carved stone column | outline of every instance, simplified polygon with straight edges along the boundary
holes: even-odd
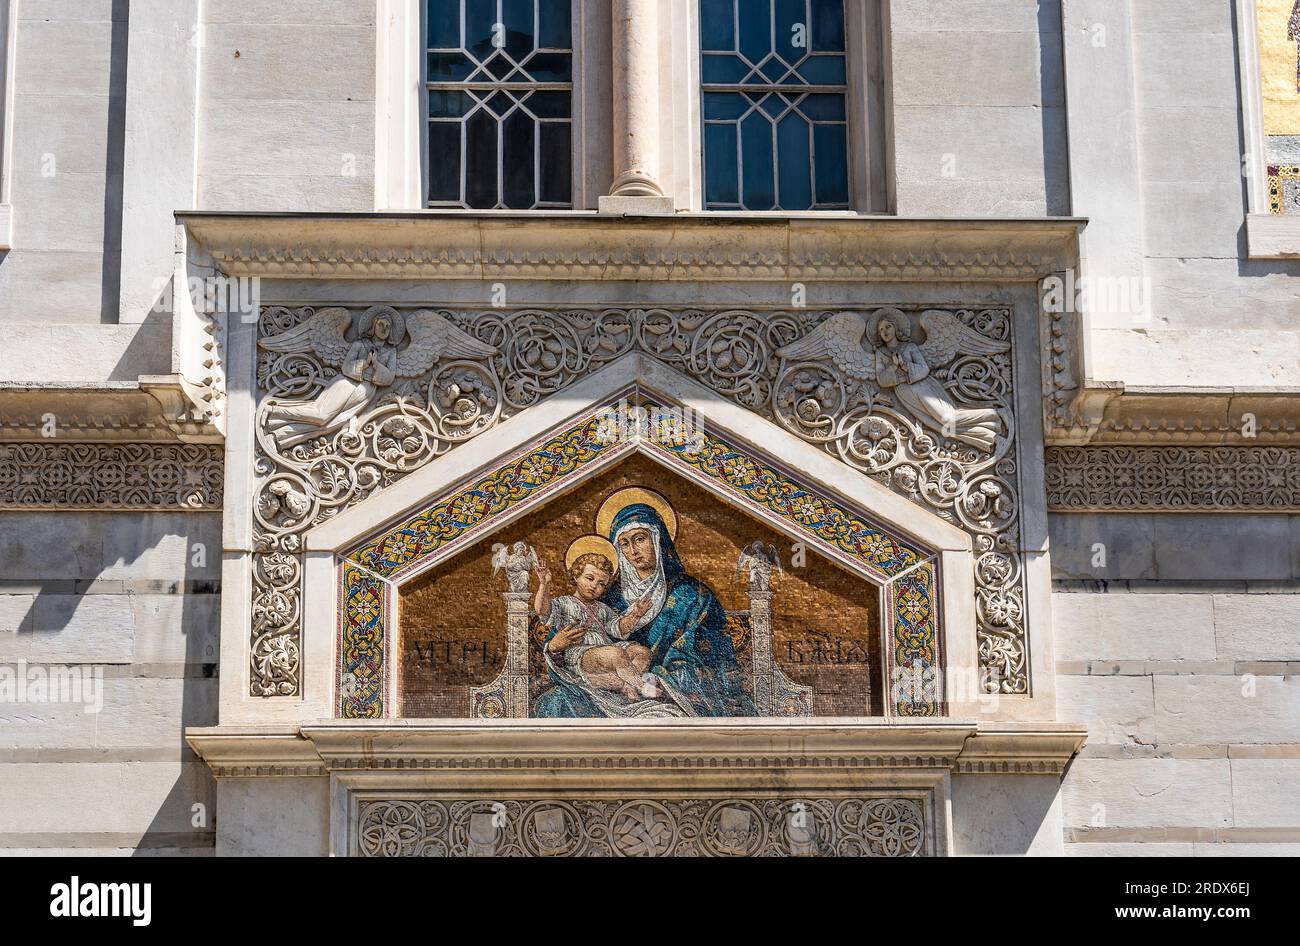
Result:
[[[615,176],[610,194],[599,199],[599,210],[604,213],[673,213],[673,201],[664,192],[658,181],[659,115],[658,0],[613,0],[612,31],[613,69],[613,163]]]

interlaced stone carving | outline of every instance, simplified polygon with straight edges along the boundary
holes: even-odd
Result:
[[[596,800],[546,799],[540,800],[448,799],[424,800],[369,800],[361,803],[356,834],[357,853],[369,857],[520,856],[616,856],[639,857],[690,856],[850,856],[907,857],[927,854],[925,815],[920,801],[902,798],[732,798],[721,800],[608,799]]]
[[[220,509],[223,495],[223,449],[217,446],[144,443],[106,444],[84,443],[66,444],[35,442],[0,444],[0,509],[100,509],[193,511]]]
[[[1018,459],[1013,401],[1012,335],[1009,309],[797,311],[683,308],[621,308],[405,311],[379,305],[359,310],[268,307],[261,314],[259,329],[255,582],[252,691],[257,696],[295,695],[299,686],[301,536],[306,530],[629,352],[644,352],[869,475],[974,536],[979,656],[986,691],[1013,694],[1028,693],[1024,587],[1019,535]]]

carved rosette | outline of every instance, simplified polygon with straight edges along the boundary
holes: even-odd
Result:
[[[267,427],[268,398],[282,403],[317,399],[339,372],[312,352],[259,351],[256,489],[252,694],[264,696],[296,695],[300,684],[302,534],[308,529],[631,351],[647,354],[886,485],[974,536],[979,655],[986,691],[1028,694],[1025,598],[1019,531],[1018,446],[1013,404],[1013,356],[1010,311],[1005,308],[888,311],[921,342],[929,326],[946,325],[969,344],[950,344],[944,358],[935,358],[931,342],[920,345],[931,382],[922,399],[934,407],[928,421],[908,406],[919,403],[899,386],[883,387],[871,371],[845,370],[843,356],[778,356],[781,349],[810,350],[806,342],[834,319],[871,327],[853,358],[874,359],[880,315],[869,310],[842,312],[597,308],[539,310],[439,311],[449,323],[496,352],[487,358],[442,358],[423,376],[380,386],[347,425],[283,448]],[[294,330],[317,314],[312,308],[267,307],[260,316],[260,339]],[[946,412],[1001,430],[990,444],[934,421]]]
[[[670,800],[650,798],[596,800],[550,799],[524,801],[483,799],[371,800],[361,803],[356,830],[355,853],[365,857],[582,856],[659,857],[688,856],[766,856],[909,857],[929,854],[922,803],[908,798],[821,798],[732,798],[717,800]]]

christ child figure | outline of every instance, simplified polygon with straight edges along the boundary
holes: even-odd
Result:
[[[606,555],[588,552],[575,557],[568,569],[574,594],[552,598],[552,575],[544,562],[537,565],[539,584],[534,600],[534,611],[550,626],[558,629],[545,646],[548,652],[571,672],[580,673],[593,688],[620,693],[631,701],[661,696],[656,678],[649,671],[652,654],[647,647],[627,640],[651,605],[648,598],[640,599],[621,615],[601,600],[617,569]]]

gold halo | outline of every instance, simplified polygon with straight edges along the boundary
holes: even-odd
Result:
[[[617,575],[619,564],[619,557],[613,544],[602,536],[593,534],[582,536],[572,542],[565,554],[565,572],[570,572],[575,561],[584,554],[593,553],[603,556],[610,562],[614,569],[613,574]]]
[[[603,502],[596,515],[596,533],[601,536],[608,536],[613,521],[620,511],[628,506],[639,503],[652,507],[664,521],[670,538],[675,541],[678,527],[677,515],[668,500],[659,493],[639,487],[628,487],[614,493]]]

